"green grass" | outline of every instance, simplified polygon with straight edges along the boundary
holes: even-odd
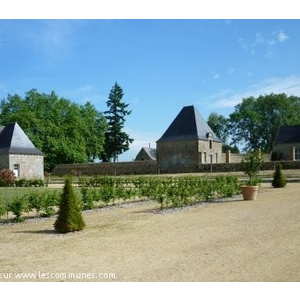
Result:
[[[24,195],[29,193],[29,192],[35,190],[33,191],[44,192],[42,191],[48,190],[55,191],[53,190],[61,191],[61,188],[55,188],[57,189],[51,188],[52,189],[45,187],[10,187],[6,188],[4,187],[0,187],[0,204],[5,204],[6,200],[6,195],[7,193],[7,197],[8,203],[17,197],[21,197]]]

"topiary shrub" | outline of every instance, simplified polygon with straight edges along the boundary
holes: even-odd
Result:
[[[276,163],[276,169],[273,176],[272,186],[275,188],[281,188],[286,186],[287,182],[285,177],[283,173],[282,172],[282,166],[279,162],[277,165]]]
[[[65,181],[63,192],[61,198],[61,202],[59,208],[58,216],[54,224],[54,229],[60,233],[65,233],[83,230],[85,223],[83,219],[81,210],[80,205],[72,185],[72,180],[69,176]]]

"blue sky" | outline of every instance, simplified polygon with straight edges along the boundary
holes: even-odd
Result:
[[[299,67],[300,55],[300,20],[276,19],[272,20],[237,20],[165,19],[59,20],[18,20],[9,19],[0,21],[0,99],[6,98],[8,93],[21,95],[33,88],[41,92],[49,93],[53,90],[60,96],[81,104],[90,101],[101,111],[106,110],[106,101],[111,88],[117,80],[124,92],[124,100],[132,111],[125,124],[125,130],[135,140],[128,152],[120,157],[120,161],[134,159],[141,147],[155,146],[155,142],[164,132],[182,108],[187,105],[195,105],[206,120],[212,111],[227,116],[233,111],[235,106],[245,97],[262,95],[272,93],[283,93],[300,96],[300,71]]]

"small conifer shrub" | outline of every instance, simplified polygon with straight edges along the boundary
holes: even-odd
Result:
[[[286,186],[287,182],[285,177],[282,171],[282,166],[279,162],[277,165],[276,163],[276,169],[273,176],[272,186],[275,188],[281,188]]]
[[[60,233],[65,233],[77,231],[81,231],[85,227],[85,223],[83,219],[79,201],[75,193],[74,189],[72,185],[72,180],[70,176],[65,181],[64,187],[59,208],[58,216],[54,224],[55,230]]]

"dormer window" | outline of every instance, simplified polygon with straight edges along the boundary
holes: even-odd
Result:
[[[206,136],[208,139],[212,139],[213,137],[212,132],[208,132],[207,131]]]

